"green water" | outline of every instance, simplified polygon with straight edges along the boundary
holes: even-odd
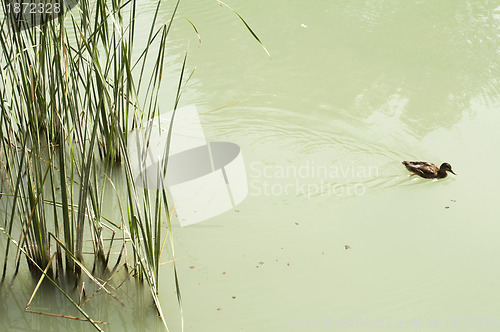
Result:
[[[235,1],[228,3],[243,16],[271,53],[271,61],[234,13],[212,1],[184,0],[181,4],[171,37],[162,101],[165,112],[171,109],[182,58],[188,49],[188,70],[197,69],[183,91],[181,105],[195,104],[201,114],[203,128],[209,140],[235,142],[241,147],[249,181],[249,196],[234,210],[192,226],[174,228],[175,252],[182,296],[185,331],[276,331],[342,329],[371,330],[386,328],[428,331],[447,331],[500,328],[500,290],[498,192],[500,181],[497,176],[500,109],[499,95],[500,1]],[[21,280],[15,288],[29,291],[2,291],[2,320],[9,329],[46,330],[91,329],[90,324],[21,313],[31,293]],[[94,317],[112,323],[104,329],[119,331],[159,330],[163,329],[148,300],[132,300],[123,307],[110,299]],[[458,175],[437,181],[409,177],[401,160],[424,160],[438,163],[449,162]],[[160,298],[173,331],[181,330],[170,265],[163,266]],[[139,9],[138,22],[148,22],[155,5],[145,1]],[[172,3],[162,4],[163,20],[170,18]],[[189,23],[180,17],[186,17],[196,25],[202,40],[201,44]],[[209,111],[244,100],[239,104],[216,111]]]

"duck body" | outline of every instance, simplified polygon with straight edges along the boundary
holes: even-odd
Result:
[[[429,162],[417,161],[403,161],[402,164],[412,173],[414,173],[410,176],[417,175],[423,178],[443,178],[447,177],[447,172],[450,172],[456,175],[456,174],[452,169],[451,165],[447,163],[444,163],[439,167],[434,164]]]

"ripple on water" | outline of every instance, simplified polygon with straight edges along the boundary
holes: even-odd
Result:
[[[208,121],[209,130],[222,139],[236,142],[242,146],[246,164],[257,163],[276,168],[277,173],[285,167],[288,171],[284,177],[292,178],[296,175],[292,170],[303,170],[306,175],[300,177],[317,181],[323,181],[326,185],[338,183],[350,184],[360,184],[367,188],[380,188],[396,186],[403,183],[408,182],[408,173],[399,162],[409,158],[419,159],[398,147],[390,146],[371,141],[363,126],[347,131],[341,128],[338,123],[332,126],[331,130],[327,130],[322,121],[308,116],[277,109],[252,109],[240,108],[239,111],[232,111],[225,114],[223,121]]]

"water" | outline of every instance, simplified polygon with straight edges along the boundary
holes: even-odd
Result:
[[[212,1],[182,1],[170,40],[169,65],[165,79],[162,103],[166,113],[172,107],[181,59],[188,49],[188,70],[197,70],[183,90],[182,105],[196,104],[206,136],[211,140],[236,142],[242,148],[250,187],[247,199],[234,210],[190,227],[174,229],[176,249],[186,331],[259,331],[320,330],[332,328],[367,330],[383,327],[417,330],[450,331],[500,326],[499,283],[500,269],[497,263],[499,224],[496,166],[500,158],[494,147],[499,140],[499,41],[500,1],[286,1],[229,3],[244,17],[271,53],[271,61],[234,13]],[[146,304],[113,309],[95,319],[110,320],[109,330],[162,330],[153,309]],[[439,163],[448,161],[459,175],[437,181],[409,178],[401,160],[423,160]],[[163,267],[160,297],[174,330],[181,328],[177,315],[168,309],[177,307],[169,265]],[[53,319],[20,313],[25,304],[19,297],[20,306],[1,305],[17,318],[9,327],[42,328],[59,324]],[[143,3],[138,21],[147,22],[155,4]],[[187,17],[195,24],[202,38],[201,46],[189,23],[180,17]],[[162,8],[162,19],[168,20],[172,4],[166,2]],[[79,328],[90,328],[87,323],[70,323]],[[236,105],[220,110],[212,110],[241,101]]]

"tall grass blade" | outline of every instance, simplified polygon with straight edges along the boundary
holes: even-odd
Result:
[[[261,41],[257,35],[249,25],[239,13],[231,7],[222,1],[218,0],[217,0],[220,5],[224,5],[225,6],[235,13],[243,23],[247,29],[264,50],[271,60],[273,59],[267,49]]]

